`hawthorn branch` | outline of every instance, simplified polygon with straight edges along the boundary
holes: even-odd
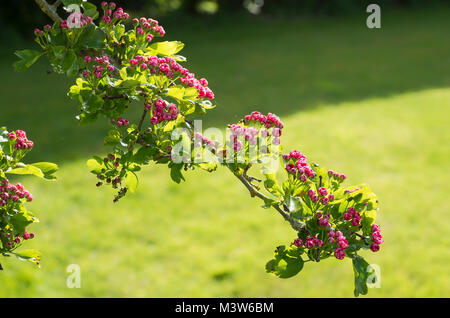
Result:
[[[62,18],[58,15],[57,11],[57,7],[61,4],[61,0],[57,0],[53,5],[50,5],[47,1],[43,0],[35,0],[36,4],[40,7],[43,12],[54,21],[58,21],[58,22],[62,21]]]
[[[142,114],[141,118],[138,125],[138,131],[140,132],[142,128],[143,123],[147,113],[147,109],[145,107],[144,110]]]
[[[362,239],[366,245],[370,245],[369,244],[367,240],[367,237],[364,236],[358,233],[354,232],[351,233],[354,234]]]
[[[111,96],[107,96],[103,97],[104,100],[108,100],[121,99],[127,99],[127,96],[123,94],[119,95]]]
[[[290,223],[291,227],[295,230],[300,232],[303,231],[307,231],[305,224],[301,223],[295,219],[291,217],[288,213],[282,210],[278,204],[271,205],[286,221]],[[267,196],[255,189],[253,185],[243,175],[236,174],[235,172],[230,169],[233,173],[244,185],[249,191],[251,196],[253,197],[257,197],[263,200],[270,200]]]

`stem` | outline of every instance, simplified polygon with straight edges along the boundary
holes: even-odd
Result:
[[[147,113],[147,109],[144,108],[144,110],[142,114],[141,118],[138,125],[138,129],[139,133],[141,131],[144,120]]]
[[[279,205],[275,204],[271,206],[286,220],[286,221],[290,223],[292,228],[297,231],[301,232],[302,231],[307,231],[305,224],[302,223],[293,218],[287,213],[281,209]],[[229,168],[232,173],[240,180],[249,191],[251,196],[253,197],[257,197],[263,200],[268,200],[269,198],[267,196],[255,189],[253,185],[242,175],[237,174]]]
[[[44,0],[35,0],[35,1],[42,11],[54,21],[62,21],[62,19],[58,14],[56,10],[57,10],[57,8],[61,2],[62,1],[57,1],[52,5],[51,5]]]
[[[125,95],[117,95],[113,96],[106,96],[102,99],[107,100],[120,99],[127,98],[127,96]]]
[[[352,234],[354,234],[362,239],[363,239],[363,240],[366,245],[370,245],[369,244],[366,237],[355,232],[352,232]]]

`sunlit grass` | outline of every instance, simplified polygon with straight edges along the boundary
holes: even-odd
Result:
[[[246,33],[229,32],[239,27],[239,22],[204,31],[212,38],[205,44],[205,35],[178,32],[177,38],[187,41],[186,55],[192,60],[194,71],[207,75],[218,96],[219,107],[211,113],[211,124],[223,125],[256,108],[281,114],[286,127],[282,138],[286,150],[297,148],[322,165],[347,174],[347,184],[368,183],[381,200],[379,219],[385,240],[380,253],[364,253],[369,262],[381,265],[382,288],[370,290],[370,296],[409,297],[450,296],[448,216],[450,208],[447,197],[450,135],[449,43],[442,42],[450,23],[448,19],[437,20],[446,10],[432,14],[414,13],[416,25],[411,32],[406,15],[388,16],[381,32],[371,33],[361,28],[359,20],[332,20],[319,27],[310,21],[257,21],[254,25],[244,24]],[[1,259],[4,271],[0,273],[0,297],[109,297],[193,297],[216,296],[231,297],[353,297],[353,275],[350,261],[326,260],[317,264],[308,263],[296,278],[280,280],[265,273],[264,265],[271,257],[276,245],[289,243],[296,235],[275,212],[260,208],[260,202],[249,197],[245,189],[223,168],[211,175],[202,171],[186,174],[186,184],[177,185],[169,180],[167,167],[147,167],[140,175],[138,192],[113,205],[111,191],[95,188],[95,178],[88,173],[85,163],[88,156],[100,151],[106,124],[78,128],[73,118],[75,105],[64,97],[70,82],[55,75],[44,75],[45,66],[41,63],[25,74],[13,73],[5,60],[1,85],[3,98],[0,124],[25,129],[36,143],[33,159],[59,162],[58,182],[46,183],[30,178],[22,180],[36,197],[29,207],[39,215],[42,222],[32,227],[37,237],[27,245],[42,250],[44,256],[40,270],[15,259]],[[66,267],[70,264],[81,265],[82,289],[66,288]]]

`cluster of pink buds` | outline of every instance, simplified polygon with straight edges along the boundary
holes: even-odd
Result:
[[[250,145],[256,145],[257,141],[258,130],[256,128],[250,127],[241,126],[237,124],[228,125],[231,132],[230,137],[230,139],[233,143],[233,149],[236,151],[240,151],[242,148],[242,143],[238,140],[239,136],[244,136],[244,139],[248,141]]]
[[[274,127],[278,128],[274,134],[277,138],[281,136],[281,130],[284,126],[280,119],[277,115],[270,113],[266,116],[260,113],[255,111],[250,114],[251,115],[246,115],[244,118],[244,124],[258,123],[266,127],[266,128],[270,128]]]
[[[316,247],[322,247],[324,244],[324,242],[320,239],[314,236],[311,236],[307,237],[304,244],[306,248],[311,249],[315,248]]]
[[[162,74],[169,78],[174,77],[174,74],[183,70],[182,66],[172,58],[168,57],[163,57],[159,58],[156,56],[148,56],[146,57],[139,55],[134,58],[130,59],[129,63],[131,66],[144,71],[148,69],[152,75],[157,73]]]
[[[128,13],[124,12],[122,8],[120,8],[120,7],[116,9],[116,4],[113,2],[108,3],[104,1],[101,4],[104,14],[102,18],[103,22],[107,24],[114,24],[122,20],[128,20],[130,16],[129,15]],[[114,11],[112,10],[117,9]]]
[[[31,149],[34,145],[34,144],[31,140],[27,139],[26,133],[24,131],[20,130],[16,130],[15,132],[9,132],[7,137],[11,140],[15,140],[14,148],[15,150],[26,149]]]
[[[291,246],[293,245],[297,247],[301,247],[303,244],[303,240],[300,238],[295,239],[291,244]]]
[[[114,67],[110,64],[109,59],[107,56],[96,57],[92,57],[88,55],[84,57],[84,60],[87,65],[86,69],[83,73],[83,77],[86,79],[94,77],[94,78],[99,79],[106,75],[110,74],[110,73],[114,72]],[[90,65],[91,72],[89,71],[89,67]]]
[[[330,221],[329,223],[330,215],[328,214],[323,215],[321,214],[323,213],[319,212],[315,214],[318,219],[317,222],[319,226],[324,226],[322,227],[330,228],[331,226]]]
[[[69,16],[68,20],[64,20],[60,21],[60,25],[61,29],[77,28],[84,27],[93,22],[93,19],[89,16],[85,16],[80,12],[74,12]],[[50,30],[52,26],[46,25],[43,30]]]
[[[34,29],[34,34],[37,36],[42,36],[44,33],[45,32],[37,28]]]
[[[187,69],[184,68],[180,70],[183,76],[180,78],[180,82],[185,85],[196,88],[199,95],[197,96],[200,98],[206,98],[212,100],[216,97],[215,96],[213,92],[208,86],[209,85],[208,81],[204,78],[198,79],[196,78],[194,73],[190,73]]]
[[[25,199],[29,202],[33,200],[33,196],[29,191],[25,190],[22,184],[18,183],[16,185],[9,183],[8,179],[3,179],[0,184],[0,207],[3,207],[10,203],[12,204],[16,203],[20,201],[20,199]]]
[[[379,251],[380,247],[380,243],[381,245],[383,242],[381,233],[380,228],[377,224],[373,224],[372,227],[372,232],[371,236],[373,243],[370,245],[370,249],[374,252],[375,252]]]
[[[341,231],[330,231],[328,232],[329,242],[333,243],[335,239],[339,247],[337,247],[334,252],[334,255],[337,259],[342,260],[345,256],[345,249],[349,246],[348,242],[346,238],[342,233]]]
[[[345,174],[341,174],[333,171],[334,170],[328,170],[328,174],[330,178],[333,178],[340,182],[342,182],[346,179],[346,175]]]
[[[118,117],[116,121],[115,122],[113,118],[113,120],[114,122],[118,127],[127,126],[129,125],[129,121],[123,118]]]
[[[308,177],[312,178],[316,175],[309,165],[306,156],[301,153],[301,152],[297,150],[293,150],[288,154],[283,154],[283,158],[287,163],[285,168],[288,173],[296,175],[302,182],[306,182]],[[317,196],[317,200],[313,200],[314,203],[318,201],[319,197],[314,193],[315,197],[311,196],[311,200]]]
[[[321,202],[323,205],[327,205],[330,202],[334,200],[334,194],[330,193],[331,194],[328,194],[328,190],[324,187],[320,187],[318,190],[318,193],[321,198]],[[317,196],[316,193],[315,196]],[[316,198],[315,199],[317,202]]]
[[[176,120],[178,116],[178,109],[176,105],[174,104],[170,104],[165,101],[161,99],[157,99],[154,103],[154,108],[152,113],[152,117],[150,118],[150,122],[154,125],[158,124],[162,122],[166,122],[174,120]],[[146,108],[147,110],[151,109],[151,105],[147,103]]]
[[[210,140],[202,135],[200,132],[195,132],[194,137],[194,147],[199,147],[203,145],[207,145],[211,148],[216,148],[216,144],[214,141]]]
[[[361,216],[359,212],[354,209],[353,207],[349,207],[347,211],[345,212],[344,212],[343,216],[345,220],[350,221],[350,219],[353,226],[357,226],[359,225],[361,220]]]
[[[135,18],[132,20],[134,25],[135,25],[136,34],[142,36],[144,36],[147,42],[151,42],[152,39],[153,41],[154,36],[158,36],[162,37],[165,35],[165,31],[163,27],[158,24],[160,23],[156,20],[149,18],[148,18],[143,17],[139,19]]]
[[[22,237],[14,235],[13,234],[12,232],[8,232],[4,234],[3,235],[5,239],[6,244],[5,244],[7,248],[11,248],[18,244],[19,244],[23,241],[21,240],[27,240],[31,239],[35,237],[35,234],[32,232],[29,233],[25,228],[24,235],[23,233]]]

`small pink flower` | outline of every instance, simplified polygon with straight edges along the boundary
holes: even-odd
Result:
[[[344,249],[340,248],[336,248],[335,253],[334,251],[334,255],[337,259],[341,260],[345,258],[345,253]]]
[[[294,150],[290,152],[290,157],[295,159],[299,159],[301,155],[301,153],[299,152],[300,151]]]
[[[153,125],[154,125],[158,124],[159,120],[158,117],[154,116],[150,118],[150,120]]]
[[[295,239],[293,243],[290,245],[295,245],[297,247],[301,247],[303,244],[303,242],[301,238],[296,238],[298,239]]]

